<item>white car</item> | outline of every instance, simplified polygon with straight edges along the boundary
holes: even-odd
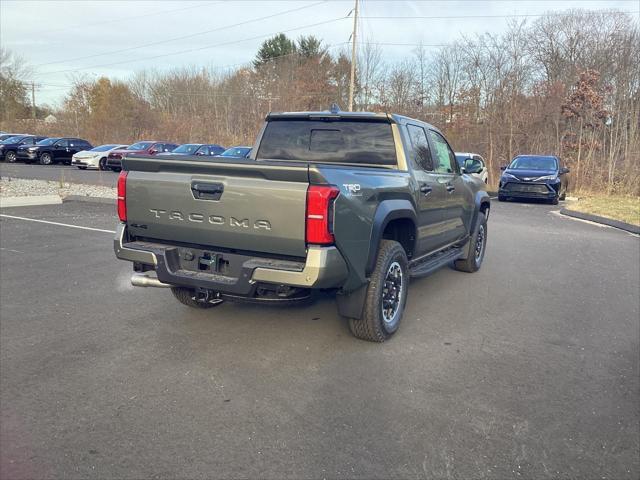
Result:
[[[456,159],[460,168],[464,168],[467,173],[482,180],[486,185],[488,182],[488,170],[484,160],[480,155],[473,153],[455,152]]]
[[[113,144],[106,144],[104,145],[98,146],[90,150],[81,151],[73,155],[71,165],[83,170],[89,168],[103,170],[109,170],[106,166],[106,161],[109,154],[112,150],[127,148],[129,145]]]

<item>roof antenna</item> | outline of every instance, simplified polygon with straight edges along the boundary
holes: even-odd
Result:
[[[340,111],[341,110],[338,104],[334,102],[331,106],[330,109],[331,113],[334,114],[338,114]]]

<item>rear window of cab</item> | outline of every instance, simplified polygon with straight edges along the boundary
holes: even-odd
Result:
[[[397,160],[391,125],[385,122],[369,122],[360,120],[356,121],[339,119],[330,121],[322,120],[272,120],[267,124],[256,156],[256,160],[285,160],[324,163],[340,163],[382,165],[395,165]]]

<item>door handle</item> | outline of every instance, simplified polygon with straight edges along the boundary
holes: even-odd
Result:
[[[430,193],[432,192],[432,187],[427,184],[424,184],[420,186],[420,191],[426,196]]]
[[[449,184],[445,186],[447,187],[446,188],[449,193],[453,192],[454,190],[455,192],[455,187],[453,185]]]

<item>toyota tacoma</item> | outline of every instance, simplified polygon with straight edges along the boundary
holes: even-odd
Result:
[[[129,155],[124,158],[118,182],[117,212],[120,220],[114,242],[116,257],[133,263],[132,285],[170,288],[176,299],[191,308],[210,308],[226,300],[274,304],[306,301],[314,289],[335,292],[339,314],[349,319],[350,331],[358,338],[381,343],[397,331],[406,305],[410,277],[424,276],[449,263],[462,272],[478,271],[485,254],[490,201],[483,182],[464,172],[443,134],[429,124],[399,115],[378,113],[348,113],[333,109],[329,112],[270,113],[248,159]]]

